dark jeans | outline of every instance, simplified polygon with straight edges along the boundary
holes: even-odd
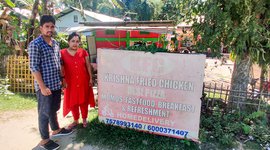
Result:
[[[39,129],[41,136],[42,139],[48,139],[49,137],[49,123],[52,130],[56,130],[59,129],[59,125],[57,117],[57,112],[60,108],[61,100],[61,90],[52,91],[52,94],[48,96],[43,96],[40,89],[36,94],[37,95],[38,105],[38,117]]]

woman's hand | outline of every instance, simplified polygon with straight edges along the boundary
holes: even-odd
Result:
[[[67,88],[67,84],[64,78],[62,81],[62,88]]]

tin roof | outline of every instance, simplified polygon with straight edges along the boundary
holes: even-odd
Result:
[[[114,17],[113,17],[106,15],[90,11],[86,10],[83,10],[83,12],[84,14],[97,20],[97,21],[104,22],[109,22],[122,21],[124,20]],[[68,7],[70,8],[66,9],[59,13],[54,16],[57,18],[59,18],[72,12],[75,11],[81,12],[81,10],[77,8],[73,7]]]

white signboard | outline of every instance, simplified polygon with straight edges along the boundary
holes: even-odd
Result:
[[[157,53],[153,54],[149,53],[134,51],[98,49],[98,92],[99,119],[107,124],[118,125],[116,126],[127,127],[150,132],[155,134],[179,138],[185,138],[197,141],[198,139],[201,105],[201,100],[203,85],[205,59],[205,55],[195,54],[185,54]]]

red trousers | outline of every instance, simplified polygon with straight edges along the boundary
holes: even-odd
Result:
[[[88,113],[88,104],[86,103],[84,104],[78,105],[73,107],[71,110],[74,120],[78,120],[80,116],[79,109],[80,109],[82,117],[82,119],[87,119]]]

